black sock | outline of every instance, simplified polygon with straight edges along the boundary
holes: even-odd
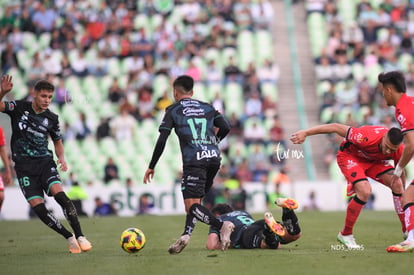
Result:
[[[260,222],[261,226],[262,227],[264,228],[263,231],[264,240],[267,246],[272,249],[277,249],[281,240],[279,236],[278,236],[273,232],[272,232],[264,221],[265,220],[258,220],[260,221],[256,221],[255,224]]]
[[[72,233],[68,231],[52,213],[48,211],[44,203],[41,203],[32,208],[34,212],[35,212],[42,222],[52,229],[66,238],[66,239],[72,236]]]
[[[223,222],[218,219],[205,207],[200,204],[196,203],[191,206],[189,210],[189,214],[193,216],[198,220],[208,225],[212,225],[220,229],[222,227],[223,223]]]
[[[298,219],[294,211],[289,209],[283,208],[282,207],[283,211],[282,218],[283,224],[290,235],[296,235],[300,233],[301,232],[301,228],[300,230]]]
[[[59,192],[54,196],[56,201],[57,201],[62,208],[65,216],[74,231],[75,237],[78,238],[79,236],[83,236],[77,214],[76,210],[72,202],[66,195],[64,192]]]
[[[197,220],[193,215],[187,214],[186,216],[186,220],[185,227],[184,231],[182,235],[191,235],[195,227]]]

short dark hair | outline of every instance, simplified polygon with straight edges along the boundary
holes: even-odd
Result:
[[[403,140],[403,135],[400,129],[395,127],[393,127],[388,131],[387,135],[390,141],[393,145],[400,145]]]
[[[378,81],[383,85],[389,84],[394,86],[395,90],[399,93],[406,93],[406,85],[405,78],[404,74],[400,71],[391,71],[387,72],[383,72],[378,75]]]
[[[212,213],[216,215],[216,214],[221,215],[229,213],[233,211],[234,211],[233,207],[230,205],[226,203],[219,203],[221,204],[216,204],[211,210]]]
[[[187,75],[182,75],[178,77],[177,77],[173,83],[173,84],[174,89],[177,89],[180,93],[187,94],[191,92],[192,92],[194,86],[194,82],[193,78]]]
[[[46,80],[40,80],[35,83],[34,88],[35,91],[38,92],[42,90],[48,90],[53,92],[55,88],[53,84]]]

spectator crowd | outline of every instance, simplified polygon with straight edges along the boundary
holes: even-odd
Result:
[[[149,157],[144,149],[150,147],[157,123],[166,107],[172,103],[170,83],[179,75],[188,74],[196,80],[195,95],[199,98],[210,102],[229,119],[232,127],[232,133],[222,144],[226,177],[237,181],[230,189],[238,189],[247,181],[266,182],[271,171],[281,169],[286,164],[274,158],[275,148],[286,148],[283,126],[280,122],[277,106],[277,87],[279,76],[279,69],[272,56],[272,28],[274,13],[271,3],[266,0],[229,0],[183,1],[174,0],[111,1],[107,0],[89,1],[83,0],[71,1],[24,0],[20,1],[4,1],[0,8],[0,45],[2,74],[13,74],[15,86],[9,98],[30,98],[33,83],[42,78],[50,80],[56,87],[53,108],[60,116],[68,160],[80,182],[98,182],[109,184],[114,180],[122,181],[128,177],[141,178],[144,164]],[[179,167],[171,167],[166,174],[172,176],[168,180],[172,183]]]
[[[383,125],[387,127],[397,126],[392,109],[387,106],[377,86],[377,76],[381,71],[399,70],[404,72],[407,80],[408,94],[414,94],[414,49],[413,45],[414,31],[414,1],[396,0],[370,1],[372,0],[352,1],[308,0],[306,4],[310,36],[315,46],[314,58],[317,93],[320,100],[320,121],[324,123],[339,122],[352,126],[367,125]],[[333,165],[340,140],[332,135],[329,139],[325,161],[328,166]],[[318,33],[317,29],[323,29],[322,33]],[[316,43],[317,40],[325,42],[321,44]]]

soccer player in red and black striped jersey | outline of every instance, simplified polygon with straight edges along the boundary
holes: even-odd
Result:
[[[379,82],[382,86],[382,93],[386,101],[389,106],[395,106],[395,117],[399,124],[404,137],[404,144],[405,146],[402,157],[396,166],[394,173],[394,179],[396,180],[404,174],[404,169],[411,160],[414,154],[414,97],[407,96],[406,91],[406,84],[404,74],[399,71],[392,71],[379,74],[378,79]],[[403,207],[405,214],[405,221],[408,234],[406,240],[398,244],[387,247],[387,252],[409,252],[414,250],[414,179],[404,192],[402,199]]]
[[[350,201],[347,207],[345,222],[344,226],[337,236],[337,240],[351,249],[359,249],[362,247],[357,244],[353,235],[353,228],[362,209],[366,203],[372,191],[368,178],[374,179],[389,187],[392,191],[395,210],[402,224],[402,231],[405,232],[404,215],[401,205],[401,199],[403,191],[403,185],[401,180],[393,182],[393,176],[394,166],[388,162],[392,159],[396,165],[399,161],[403,151],[403,136],[399,128],[394,128],[388,129],[382,126],[363,126],[358,128],[336,123],[332,123],[313,127],[305,130],[299,131],[291,135],[291,141],[295,144],[300,144],[304,142],[307,136],[322,134],[335,133],[345,138],[344,139],[337,154],[337,162],[344,176],[355,192],[355,196]]]

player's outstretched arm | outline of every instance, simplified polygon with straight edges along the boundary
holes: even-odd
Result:
[[[4,75],[1,77],[0,86],[0,110],[2,113],[5,109],[5,103],[2,101],[5,95],[11,91],[13,87],[12,76],[10,75]]]
[[[350,126],[345,125],[337,123],[333,123],[329,124],[325,124],[316,126],[303,130],[298,131],[292,134],[290,140],[295,144],[302,144],[305,140],[307,136],[317,135],[320,134],[324,134],[335,133],[343,137],[345,137],[347,132],[350,127]]]

